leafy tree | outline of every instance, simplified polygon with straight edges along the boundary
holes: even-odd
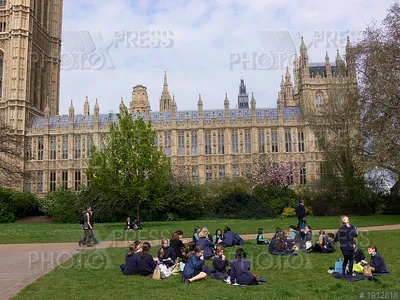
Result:
[[[110,211],[119,217],[124,217],[136,213],[137,219],[142,205],[158,198],[166,188],[168,183],[168,176],[170,173],[170,165],[169,161],[161,152],[157,150],[155,143],[155,132],[152,128],[150,122],[148,124],[141,118],[134,120],[125,107],[122,114],[117,114],[118,118],[118,122],[110,125],[110,132],[106,140],[103,151],[98,151],[94,148],[92,157],[88,163],[88,173],[92,187],[108,197],[108,206]]]
[[[389,8],[387,15],[380,26],[374,23],[365,30],[363,39],[354,50],[357,60],[357,71],[359,75],[359,82],[360,100],[362,112],[362,127],[364,135],[369,142],[364,152],[366,160],[370,169],[374,169],[378,167],[388,170],[394,174],[398,181],[396,186],[400,186],[399,178],[400,170],[400,52],[400,3],[396,0],[393,5]]]

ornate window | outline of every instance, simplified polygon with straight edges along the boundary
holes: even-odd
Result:
[[[306,170],[306,166],[305,163],[302,163],[300,166],[300,183],[301,185],[305,185],[307,182]]]
[[[299,152],[303,152],[305,151],[304,140],[304,131],[300,130],[298,132],[298,150]]]
[[[232,133],[232,154],[237,154],[239,153],[238,140],[238,133]]]
[[[285,140],[286,152],[292,152],[292,141],[290,128],[286,128],[285,131]]]
[[[185,137],[183,132],[178,135],[178,154],[180,155],[184,155],[185,153]]]
[[[274,129],[271,133],[271,152],[276,153],[278,152],[278,132],[275,130]]]
[[[316,106],[319,106],[324,105],[324,96],[323,92],[319,91],[316,94],[315,98],[315,102]]]
[[[224,154],[224,134],[222,133],[218,133],[218,154]]]
[[[245,133],[245,153],[251,153],[251,132],[250,130],[246,130]]]
[[[50,158],[51,160],[55,160],[56,158],[56,136],[51,136],[50,143]]]
[[[259,131],[258,136],[258,143],[259,153],[265,153],[265,136],[264,131]]]
[[[44,146],[43,137],[39,137],[38,142],[38,160],[43,160],[44,150]]]
[[[62,171],[62,187],[63,189],[67,189],[68,187],[68,171]]]
[[[50,191],[55,191],[56,189],[56,171],[50,171]]]
[[[205,155],[210,155],[212,154],[211,139],[211,135],[212,134],[209,133],[205,134]]]
[[[63,136],[62,139],[62,159],[68,159],[68,136]]]

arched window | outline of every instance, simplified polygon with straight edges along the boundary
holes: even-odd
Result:
[[[319,106],[324,105],[324,94],[320,91],[319,90],[316,94],[315,101],[316,106]]]

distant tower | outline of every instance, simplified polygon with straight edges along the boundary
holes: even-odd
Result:
[[[238,107],[239,109],[246,108],[248,109],[249,107],[249,99],[248,95],[246,91],[246,85],[245,85],[243,77],[242,77],[240,81],[238,99]]]
[[[141,85],[136,85],[133,89],[132,96],[132,100],[130,104],[130,112],[133,113],[143,113],[147,116],[150,112],[150,105],[148,99],[147,89],[145,86]]]
[[[165,71],[164,77],[164,81],[163,90],[160,99],[160,112],[162,112],[171,111],[172,107],[172,100],[168,89],[167,76]]]

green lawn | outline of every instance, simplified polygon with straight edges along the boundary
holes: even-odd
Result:
[[[385,259],[392,274],[381,278],[379,283],[364,280],[359,282],[351,283],[333,278],[331,274],[327,273],[328,268],[333,265],[340,252],[329,254],[300,254],[294,257],[285,257],[273,256],[266,253],[267,247],[263,246],[258,246],[250,242],[243,247],[252,263],[251,269],[254,274],[261,275],[269,279],[269,284],[250,287],[234,287],[210,278],[204,281],[185,286],[179,282],[180,276],[174,276],[165,280],[157,281],[139,276],[125,276],[120,273],[119,264],[123,262],[126,249],[114,248],[102,250],[88,250],[80,252],[68,261],[21,291],[15,299],[122,299],[126,298],[139,299],[190,299],[197,296],[203,299],[323,299],[358,299],[359,293],[366,291],[400,291],[398,283],[400,279],[400,266],[398,259],[400,252],[397,242],[400,238],[400,231],[389,231],[385,232],[372,232],[358,240],[367,256],[366,248],[368,244],[375,244]],[[233,258],[235,248],[226,249],[226,254],[229,259]],[[153,256],[157,249],[152,247]]]
[[[124,223],[99,223],[95,225],[95,236],[99,241],[110,240],[148,240],[159,239],[163,237],[169,238],[175,230],[183,229],[185,237],[191,237],[193,233],[193,229],[196,225],[203,226],[207,226],[211,233],[214,233],[217,228],[223,229],[227,224],[234,231],[240,234],[256,234],[258,228],[262,227],[265,232],[274,232],[276,227],[280,227],[285,230],[290,225],[297,225],[297,219],[293,218],[284,219],[279,218],[275,219],[255,220],[206,220],[184,221],[158,222],[145,222],[142,224],[144,229],[140,231],[123,231]],[[82,234],[82,230],[79,224],[0,224],[0,244],[63,242],[74,242],[78,241]],[[351,216],[350,219],[352,224],[359,227],[397,224],[400,223],[400,217],[396,215],[391,216]],[[317,229],[331,229],[338,228],[340,224],[340,217],[335,216],[333,217],[309,217],[308,222],[311,227]]]

